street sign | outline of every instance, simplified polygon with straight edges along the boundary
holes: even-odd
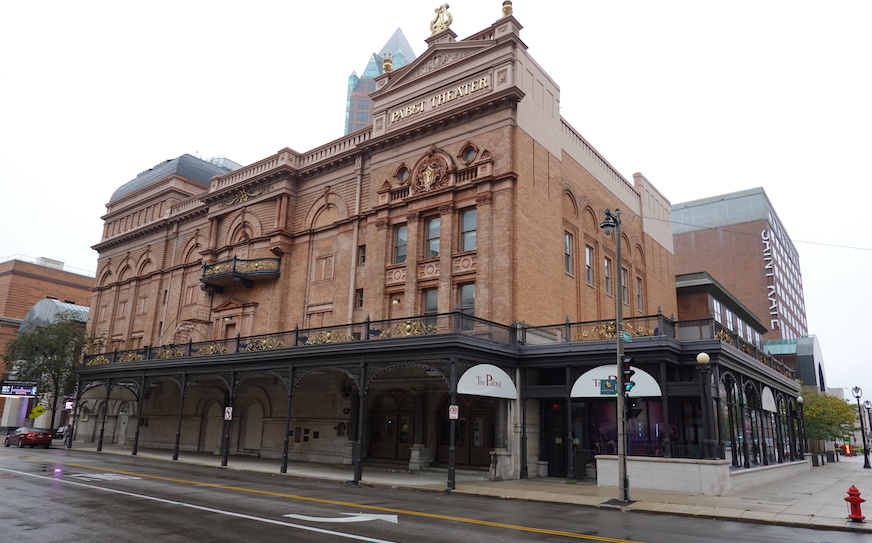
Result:
[[[629,332],[623,331],[622,330],[621,334],[623,341],[627,342],[631,342],[632,340],[632,336]]]
[[[459,417],[459,406],[457,405],[450,405],[449,408],[449,419],[457,420]]]
[[[226,421],[232,420],[232,416],[233,408],[231,407],[225,407],[224,418],[224,420],[228,420]]]
[[[29,413],[28,418],[36,419],[37,418],[44,414],[46,410],[42,405],[37,405],[32,409],[30,415]]]

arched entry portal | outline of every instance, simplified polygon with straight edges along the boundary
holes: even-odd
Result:
[[[383,459],[409,460],[411,456],[411,448],[414,442],[414,429],[417,400],[416,393],[404,390],[393,390],[379,394],[372,404],[370,421],[369,450],[368,457]]]
[[[211,402],[205,412],[205,419],[203,423],[201,451],[220,454],[221,448],[221,435],[223,427],[223,410],[221,405],[216,402]]]

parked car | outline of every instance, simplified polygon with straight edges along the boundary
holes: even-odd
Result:
[[[40,445],[46,449],[50,448],[52,441],[52,434],[51,430],[26,427],[19,427],[7,435],[5,439],[4,445],[8,447],[14,444],[20,448],[27,446],[33,448]]]

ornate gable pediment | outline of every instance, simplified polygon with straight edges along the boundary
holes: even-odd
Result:
[[[212,309],[213,313],[217,313],[227,311],[239,310],[251,305],[258,305],[256,304],[248,303],[244,303],[238,300],[231,299],[224,302],[216,307]]]
[[[379,86],[376,92],[386,91],[409,83],[442,69],[457,63],[473,55],[493,47],[492,43],[480,41],[480,45],[464,43],[442,44],[423,54],[410,64],[404,67],[401,73],[392,78],[383,76],[384,86]]]

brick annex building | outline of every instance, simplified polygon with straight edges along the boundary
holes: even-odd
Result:
[[[18,255],[0,262],[0,347],[5,353],[6,345],[16,337],[19,329],[36,307],[47,303],[56,305],[64,309],[72,308],[77,309],[88,305],[94,283],[94,277],[66,268],[63,262],[46,258],[29,258]],[[34,397],[28,397],[9,395],[0,395],[0,427],[15,427],[34,423],[27,416],[32,408],[36,405]],[[10,378],[4,363],[0,361],[3,366],[0,372],[0,379],[5,380]],[[47,414],[43,420],[51,420]]]
[[[109,340],[112,350],[87,356],[82,367],[77,442],[122,443],[134,447],[215,452],[227,463],[237,454],[275,458],[278,471],[288,459],[349,464],[359,482],[364,459],[397,462],[413,471],[429,465],[488,470],[503,479],[540,475],[596,478],[604,485],[616,485],[615,337],[615,295],[623,299],[628,356],[634,357],[638,416],[632,420],[630,473],[636,488],[662,488],[677,483],[674,473],[649,469],[655,461],[692,474],[700,491],[722,491],[728,467],[769,463],[742,443],[744,416],[758,424],[762,411],[718,386],[725,381],[771,393],[784,415],[767,426],[775,463],[801,464],[801,439],[796,430],[798,386],[779,362],[718,340],[714,323],[693,321],[694,340],[681,342],[677,311],[669,203],[640,173],[626,181],[559,113],[560,89],[527,53],[510,7],[493,25],[459,42],[450,28],[435,27],[424,53],[407,65],[374,78],[373,125],[303,154],[287,149],[231,172],[186,155],[159,165],[119,188],[108,204],[89,327]],[[599,227],[606,209],[621,208],[622,258],[618,267],[615,240]],[[695,359],[703,350],[712,362],[701,372]],[[703,456],[713,468],[699,477]]]

